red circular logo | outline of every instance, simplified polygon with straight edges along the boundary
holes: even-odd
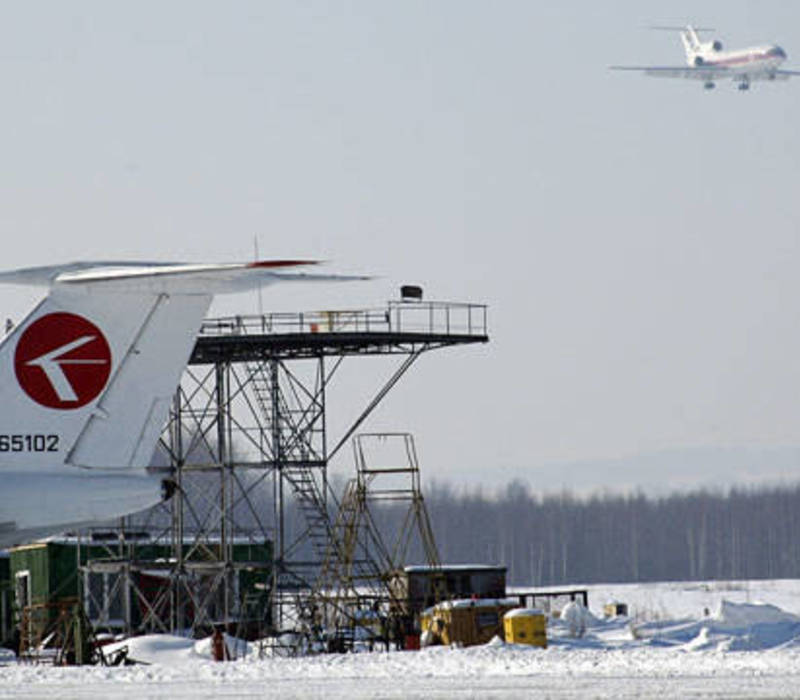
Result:
[[[22,333],[15,351],[15,372],[20,385],[27,395],[36,402],[46,407],[60,409],[72,409],[82,407],[97,397],[106,385],[111,371],[111,352],[107,341],[98,327],[83,317],[70,313],[58,312],[45,315],[34,322]]]

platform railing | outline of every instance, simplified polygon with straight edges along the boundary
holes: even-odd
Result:
[[[306,333],[384,333],[391,332],[448,335],[487,336],[487,305],[449,302],[389,301],[384,308],[345,310],[330,310],[299,312],[276,312],[260,315],[239,315],[206,320],[199,331],[201,336]]]

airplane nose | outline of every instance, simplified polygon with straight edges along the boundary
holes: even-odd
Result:
[[[785,59],[787,56],[785,52],[781,47],[777,46],[775,46],[772,51],[773,55],[780,58]]]

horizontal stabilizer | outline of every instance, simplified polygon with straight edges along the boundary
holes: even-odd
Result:
[[[309,273],[289,273],[285,270],[317,265],[317,261],[301,260],[273,260],[245,263],[204,264],[192,263],[81,262],[58,266],[31,267],[0,273],[0,283],[43,286],[66,289],[79,286],[100,287],[107,291],[180,294],[210,294],[241,291],[260,285],[267,285],[276,281],[346,281],[369,279],[364,277],[325,275],[316,275]]]

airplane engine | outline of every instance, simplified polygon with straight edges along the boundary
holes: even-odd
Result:
[[[695,56],[693,61],[695,66],[702,66],[704,63],[704,59],[700,56]]]
[[[710,46],[711,50],[715,52],[719,52],[723,50],[723,46],[722,42],[718,40],[713,40],[715,41],[710,42]]]

